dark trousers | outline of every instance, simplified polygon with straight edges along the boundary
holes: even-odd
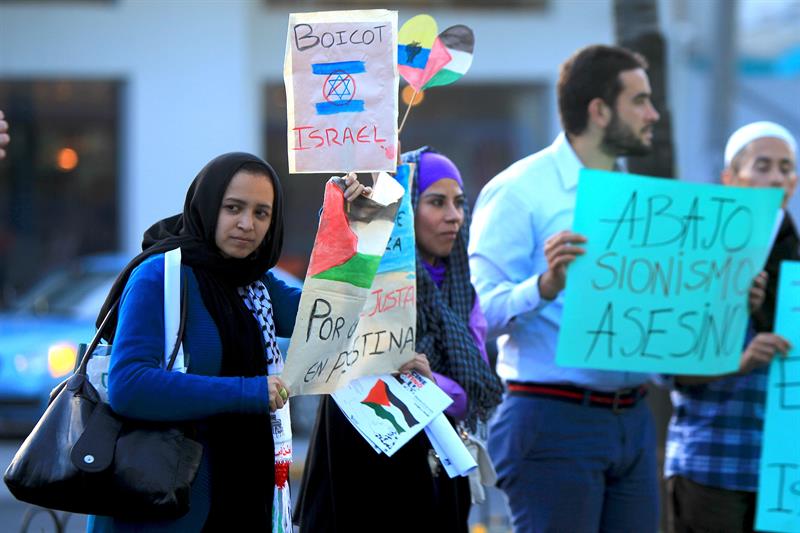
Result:
[[[703,485],[681,476],[673,476],[667,480],[668,498],[668,533],[745,533],[754,532],[754,526],[756,503],[756,493],[752,492],[729,490]]]
[[[587,406],[539,397],[511,396],[505,398],[490,426],[489,451],[498,474],[498,485],[505,493],[511,512],[514,531],[518,533],[652,533],[657,531],[658,507],[655,431],[651,415],[645,401],[617,414],[608,408]]]

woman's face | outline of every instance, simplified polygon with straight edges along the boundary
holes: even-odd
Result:
[[[266,235],[271,223],[274,198],[274,189],[271,179],[263,174],[239,170],[232,178],[224,194],[218,217],[215,236],[215,242],[222,255],[227,258],[246,258],[259,247]]]
[[[430,185],[420,196],[415,215],[415,222],[416,242],[421,255],[429,264],[433,264],[439,259],[447,257],[450,253],[457,237],[458,232],[464,220],[464,198],[463,191],[456,180],[448,178],[437,181]]]

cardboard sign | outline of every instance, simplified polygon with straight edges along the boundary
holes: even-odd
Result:
[[[355,10],[309,13],[294,13],[289,16],[284,72],[287,100],[287,138],[289,169],[291,173],[383,171],[394,172],[396,163],[398,100],[397,37],[397,12],[384,10]]]
[[[627,371],[684,374],[723,374],[737,369],[748,322],[748,293],[753,279],[762,269],[769,251],[772,231],[783,192],[777,189],[743,188],[691,183],[586,169],[580,173],[573,230],[587,237],[586,254],[577,258],[569,268],[556,362],[562,366]]]
[[[785,261],[781,265],[776,312],[775,332],[788,340],[793,348],[786,357],[777,356],[771,364],[768,380],[764,430],[760,465],[756,520],[756,530],[792,533],[800,532],[800,435],[797,430],[800,425],[800,262]]]
[[[401,165],[396,178],[382,173],[374,188],[373,200],[361,198],[346,206],[340,189],[334,182],[328,184],[322,216],[302,294],[295,328],[291,340],[283,375],[293,395],[331,393],[358,377],[392,372],[414,357],[416,314],[416,288],[415,245],[408,183],[409,165]]]

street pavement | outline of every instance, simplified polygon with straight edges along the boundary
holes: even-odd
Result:
[[[59,520],[62,526],[66,525],[63,533],[77,533],[85,531],[86,517],[82,515],[72,515],[60,512],[54,513],[19,502],[10,494],[4,484],[0,482],[0,533],[47,533],[57,531],[55,520]],[[510,533],[506,508],[501,493],[496,489],[490,487],[487,491],[487,501],[478,506],[473,506],[470,518],[471,533]],[[293,443],[295,463],[291,472],[293,493],[299,485],[308,444],[307,436],[296,436]],[[4,472],[22,441],[18,439],[0,440],[0,471]],[[23,531],[23,523],[26,519],[30,520]]]

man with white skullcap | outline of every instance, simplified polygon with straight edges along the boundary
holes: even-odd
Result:
[[[796,165],[796,155],[797,147],[795,139],[787,129],[773,122],[762,121],[749,124],[739,129],[730,137],[725,150],[725,168],[722,175],[722,182],[727,185],[762,187],[782,187],[785,191],[784,207],[793,193],[797,184]]]
[[[786,339],[772,333],[779,266],[781,261],[800,259],[798,234],[789,214],[783,210],[783,218],[765,268],[755,284],[761,306],[751,314],[746,347],[742,354],[738,371],[728,375],[713,377],[677,376],[672,394],[673,413],[668,432],[665,463],[665,475],[668,487],[668,531],[673,532],[723,531],[727,533],[753,531],[767,381],[768,363],[776,356],[784,356],[790,348]],[[785,190],[784,209],[797,185],[796,162],[796,141],[788,130],[773,122],[755,122],[741,128],[731,135],[725,150],[725,167],[720,178],[725,185],[749,187],[779,187]]]

